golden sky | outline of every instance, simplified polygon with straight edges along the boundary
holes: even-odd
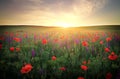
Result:
[[[8,24],[15,25],[34,25],[51,26],[77,26],[101,25],[107,25],[120,24],[120,9],[119,11],[120,5],[120,0],[83,0],[0,0],[0,12],[1,10],[0,17],[0,24],[3,25],[10,25]]]

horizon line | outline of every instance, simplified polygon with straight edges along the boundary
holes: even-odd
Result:
[[[57,26],[53,25],[55,26],[49,25],[51,26],[45,25],[38,25],[26,24],[1,24],[0,27],[5,26],[17,26],[15,27],[20,26],[31,26],[44,27],[64,27],[62,26]],[[72,27],[85,27],[98,26],[120,26],[120,24],[97,24],[95,25],[86,25],[74,26],[69,26]]]

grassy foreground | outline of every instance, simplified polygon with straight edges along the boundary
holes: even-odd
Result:
[[[120,32],[120,27],[109,26],[91,27],[68,28],[61,28],[47,27],[23,26],[15,27],[3,26],[5,27],[0,27],[0,72],[1,74],[0,79],[120,79],[119,68],[120,70],[120,35],[119,30]]]

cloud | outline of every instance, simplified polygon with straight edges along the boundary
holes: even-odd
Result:
[[[80,23],[80,22],[82,23],[84,19],[100,9],[103,8],[108,1],[109,0],[9,0],[9,2],[10,3],[2,1],[4,2],[4,5],[0,5],[5,8],[4,9],[0,8],[3,12],[3,16],[6,12],[6,16],[9,11],[10,14],[8,15],[13,15],[8,17],[12,17],[15,16],[18,21],[23,20],[25,20],[27,24],[28,23],[39,24],[39,23],[44,25],[45,24],[49,25],[56,24],[59,22],[65,22],[69,23],[73,22],[73,26],[75,23],[76,25]],[[13,19],[13,23],[14,21],[16,19]],[[6,6],[8,7],[5,7]]]

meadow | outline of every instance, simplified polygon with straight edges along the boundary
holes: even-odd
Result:
[[[120,79],[120,26],[99,26],[79,27],[73,28],[75,27],[68,28],[56,27],[52,27],[24,26],[0,26],[0,79]]]

